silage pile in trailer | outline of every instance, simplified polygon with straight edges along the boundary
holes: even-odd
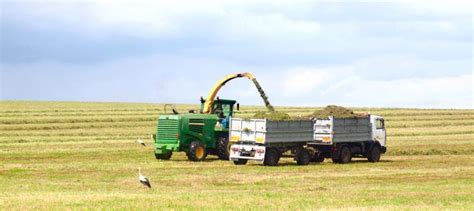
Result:
[[[284,112],[274,111],[270,112],[266,112],[260,111],[256,113],[255,113],[253,117],[253,118],[258,119],[278,120],[287,120],[291,119],[290,115]]]
[[[322,110],[318,110],[308,116],[292,117],[287,113],[278,111],[267,112],[261,111],[255,113],[252,117],[254,119],[260,119],[277,120],[275,121],[282,120],[305,120],[317,118],[317,119],[328,118],[329,116],[333,116],[336,118],[359,118],[364,117],[367,115],[362,113],[357,113],[347,108],[340,106],[332,105],[328,105]]]
[[[333,116],[336,118],[358,118],[366,116],[365,114],[357,113],[353,113],[355,112],[351,110],[341,106],[331,105],[327,105],[324,109],[319,111],[315,111],[311,116],[313,118],[328,118],[329,116]]]

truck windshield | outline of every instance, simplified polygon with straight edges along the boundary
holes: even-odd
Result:
[[[375,125],[376,127],[376,129],[383,129],[384,127],[384,120],[382,119],[376,119]]]

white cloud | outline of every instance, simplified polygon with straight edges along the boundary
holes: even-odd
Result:
[[[317,89],[321,93],[325,91],[321,89],[318,89],[324,86],[328,86],[332,83],[337,82],[338,79],[342,78],[346,75],[353,74],[353,67],[347,66],[342,67],[326,68],[316,68],[300,67],[294,68],[284,71],[283,76],[281,79],[284,85],[283,88],[283,96],[307,95],[311,92],[313,92]]]
[[[52,31],[52,40],[56,33],[65,31],[101,39],[97,44],[106,43],[109,36],[121,36],[152,43],[158,46],[145,53],[131,47],[119,50],[130,51],[116,61],[99,61],[97,65],[69,65],[60,61],[58,65],[46,65],[42,62],[27,64],[24,73],[53,69],[71,79],[79,78],[81,82],[88,81],[88,77],[99,76],[99,81],[91,81],[86,87],[78,82],[68,90],[83,96],[77,99],[101,100],[115,94],[114,99],[127,101],[178,102],[194,102],[201,95],[205,95],[214,82],[226,74],[245,70],[255,73],[275,105],[323,105],[332,103],[354,106],[449,107],[472,107],[472,60],[465,49],[469,49],[472,55],[472,39],[465,41],[465,37],[472,36],[472,8],[470,2],[447,4],[418,1],[396,1],[390,4],[399,9],[390,10],[384,7],[379,11],[355,11],[353,5],[337,2],[305,1],[296,3],[290,1],[109,1],[22,1],[14,2],[15,7],[2,11],[10,15],[4,16],[28,27]],[[252,84],[243,80],[231,83],[223,89],[222,95],[243,99],[244,103],[261,104]],[[34,96],[51,96],[44,99],[65,99],[50,93],[39,93]],[[171,43],[159,42],[159,38],[176,39],[180,41]],[[11,81],[7,91],[16,91],[15,81]],[[42,84],[35,78],[29,75],[30,84]],[[8,65],[10,73],[16,71],[18,66]],[[57,86],[50,89],[42,88],[46,92],[56,92]],[[161,46],[168,46],[173,53],[165,52]],[[115,72],[121,70],[126,76],[116,76]],[[31,87],[19,87],[27,93]],[[385,17],[382,12],[396,12]],[[140,71],[137,76],[126,71]],[[151,55],[157,50],[164,55]],[[319,7],[321,3],[332,4],[324,7]],[[114,43],[107,43],[104,48],[109,48]],[[69,100],[75,96],[64,94]],[[85,69],[88,75],[80,75]],[[70,70],[71,75],[67,75],[65,70]],[[139,85],[128,84],[129,80]]]
[[[275,95],[286,100],[277,100],[278,104],[289,105],[293,105],[297,102],[304,105],[316,105],[321,106],[327,104],[337,104],[349,106],[388,107],[414,107],[437,108],[474,108],[473,99],[473,74],[468,74],[453,76],[444,76],[420,78],[415,77],[390,80],[385,80],[369,79],[361,77],[357,72],[358,65],[349,65],[347,66],[337,66],[325,68],[300,68],[298,72],[293,69],[282,72],[284,83],[284,95],[280,94],[276,91],[272,91],[270,96]]]

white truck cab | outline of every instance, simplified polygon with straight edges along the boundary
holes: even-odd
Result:
[[[374,115],[370,115],[370,120],[372,127],[372,137],[374,141],[379,143],[382,148],[382,151],[385,152],[386,148],[386,134],[384,118],[380,116]]]

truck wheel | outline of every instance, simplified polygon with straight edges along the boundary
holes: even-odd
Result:
[[[380,147],[377,145],[376,145],[371,148],[371,149],[368,153],[367,157],[369,162],[379,162],[380,160],[381,153],[380,151]]]
[[[340,155],[341,147],[339,144],[336,148],[336,151],[334,151],[332,150],[331,154],[331,158],[333,163],[340,163]]]
[[[223,137],[219,137],[217,145],[217,156],[222,160],[229,160],[229,141],[228,137],[222,136]]]
[[[317,153],[316,151],[311,159],[311,162],[317,162],[319,163],[323,162],[325,158],[322,154],[322,153],[317,151]]]
[[[205,160],[206,156],[207,156],[207,152],[204,146],[201,142],[197,141],[193,141],[189,146],[189,150],[188,151],[186,154],[189,160],[194,161],[201,161]]]
[[[235,161],[233,161],[235,165],[246,165],[248,161],[249,160],[243,159],[239,159]]]
[[[274,166],[278,165],[279,160],[280,158],[280,154],[277,149],[273,148],[271,148],[267,150],[265,154],[264,163],[263,161],[264,166]]]
[[[155,158],[161,160],[169,160],[172,156],[172,151],[169,151],[163,154],[155,154]]]
[[[352,158],[352,153],[349,147],[347,146],[342,146],[341,149],[339,159],[339,163],[345,164],[346,163],[350,162]]]
[[[309,150],[304,148],[299,151],[299,152],[296,156],[296,161],[298,165],[308,165],[310,162],[311,158],[311,154]]]

